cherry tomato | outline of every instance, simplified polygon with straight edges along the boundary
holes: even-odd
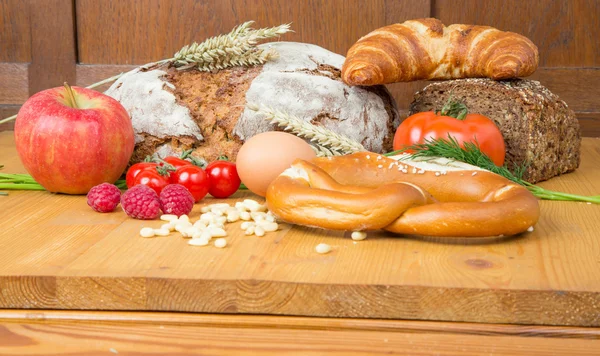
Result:
[[[129,168],[126,174],[126,184],[128,188],[130,188],[134,186],[134,180],[137,175],[142,171],[147,170],[155,170],[157,166],[157,164],[152,162],[141,162],[133,165]]]
[[[193,164],[189,161],[182,159],[178,157],[173,156],[169,156],[167,157],[166,157],[162,160],[164,161],[176,168],[177,168],[184,166],[191,165]]]
[[[154,190],[159,195],[162,189],[170,183],[169,175],[164,175],[160,173],[156,168],[152,169],[143,170],[136,175],[134,179],[134,185],[143,184],[148,186]]]
[[[209,193],[216,198],[225,198],[230,196],[236,192],[240,188],[241,181],[238,175],[235,163],[221,160],[210,163],[206,168],[206,172],[209,177],[210,184]]]
[[[195,199],[196,203],[206,196],[209,190],[209,178],[204,170],[200,167],[191,164],[189,165],[181,166],[174,172],[172,172],[170,180],[172,184],[180,184],[187,188]]]
[[[448,139],[448,135],[452,136],[462,148],[465,142],[472,142],[478,144],[480,150],[484,153],[498,166],[503,166],[505,158],[505,144],[502,133],[492,120],[482,115],[476,114],[468,114],[462,119],[458,119],[454,117],[441,115],[431,111],[429,112],[422,112],[412,115],[403,121],[396,131],[393,143],[394,150],[398,150],[412,145],[425,143],[425,140]]]

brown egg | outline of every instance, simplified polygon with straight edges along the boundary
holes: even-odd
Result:
[[[291,163],[296,159],[312,160],[317,156],[308,143],[295,135],[283,132],[274,131],[270,131],[255,135],[245,142],[240,149],[237,155],[236,166],[239,177],[249,190],[256,194],[265,197],[267,188],[274,179],[286,169],[290,167]]]

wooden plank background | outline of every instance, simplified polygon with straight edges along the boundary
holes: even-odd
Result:
[[[181,0],[0,0],[0,118],[15,113],[28,96],[46,88],[60,85],[65,81],[79,85],[86,85],[148,62],[170,57],[183,45],[225,32],[246,20],[255,20],[260,28],[290,22],[295,32],[284,36],[282,40],[314,43],[342,55],[361,36],[381,26],[420,17],[437,17],[446,24],[461,23],[488,25],[529,36],[540,49],[540,68],[532,77],[560,96],[579,116],[584,136],[600,136],[600,67],[600,48],[597,44],[600,36],[600,0],[547,0],[541,1],[495,0],[306,0],[293,2],[285,0],[225,0],[217,1]],[[426,84],[422,82],[393,84],[389,86],[402,112],[406,112],[414,92]],[[12,128],[10,124],[0,125],[0,131]]]

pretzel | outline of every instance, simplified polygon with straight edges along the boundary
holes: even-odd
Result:
[[[540,213],[538,199],[524,187],[494,173],[458,162],[440,158],[434,161],[423,162],[407,160],[403,157],[388,158],[369,152],[361,152],[339,157],[319,158],[312,161],[297,160],[269,185],[266,196],[267,207],[277,217],[285,222],[334,230],[363,231],[382,229],[393,233],[445,237],[483,237],[516,235],[528,230],[537,223]]]

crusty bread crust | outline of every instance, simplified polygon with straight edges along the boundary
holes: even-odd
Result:
[[[379,28],[361,38],[349,49],[342,70],[342,78],[348,85],[373,85],[407,81],[486,77],[498,80],[531,75],[537,68],[539,57],[537,46],[526,37],[516,33],[503,31],[487,26],[455,24],[446,27],[437,19],[428,18],[408,21]]]
[[[264,105],[289,114],[344,135],[360,143],[367,149],[377,152],[391,151],[394,134],[400,118],[394,99],[384,86],[361,87],[351,87],[343,83],[340,77],[340,70],[344,57],[320,47],[306,43],[276,42],[261,45],[278,51],[279,57],[264,64],[247,67],[234,67],[212,72],[201,72],[195,69],[178,70],[166,64],[144,72],[137,70],[128,73],[113,84],[107,93],[120,101],[130,114],[136,135],[136,147],[131,164],[140,161],[147,155],[155,153],[162,157],[191,149],[193,156],[211,161],[222,155],[234,160],[243,142],[254,135],[262,132],[281,129],[277,125],[266,120],[264,114],[246,108],[248,103]]]
[[[415,94],[409,110],[409,115],[424,111],[439,110],[450,97],[465,103],[471,112],[485,115],[494,121],[502,133],[506,144],[506,163],[510,169],[523,165],[529,165],[522,177],[532,183],[546,180],[558,175],[573,171],[579,167],[580,161],[581,129],[574,112],[556,95],[536,81],[519,79],[502,81],[478,78],[433,82]]]

